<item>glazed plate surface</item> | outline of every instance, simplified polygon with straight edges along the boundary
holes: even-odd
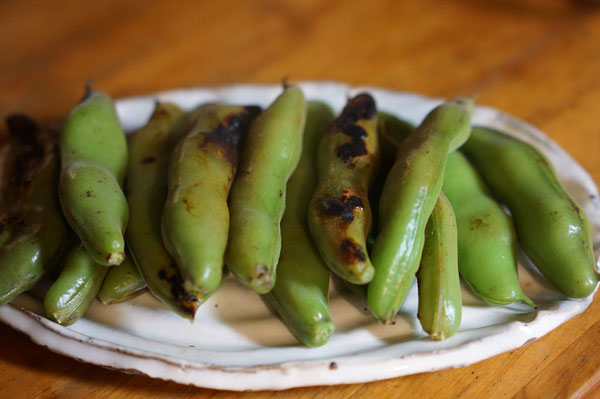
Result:
[[[231,279],[197,312],[195,321],[191,323],[170,312],[149,293],[125,303],[108,306],[96,302],[81,320],[66,328],[44,318],[43,304],[32,295],[24,294],[0,309],[0,320],[31,337],[33,341],[63,355],[94,364],[201,387],[235,390],[287,389],[291,387],[365,382],[471,364],[523,345],[537,339],[586,309],[592,301],[592,296],[582,300],[569,300],[551,288],[524,256],[520,253],[519,277],[525,293],[539,305],[537,311],[523,305],[491,307],[479,300],[463,286],[463,318],[459,332],[453,338],[440,342],[431,341],[421,328],[417,319],[417,291],[414,285],[394,325],[381,326],[367,313],[365,301],[344,290],[343,286],[334,280],[329,296],[336,330],[328,344],[319,348],[302,347],[281,322],[269,310],[259,296]],[[533,144],[550,159],[566,189],[584,209],[592,225],[596,260],[600,251],[600,201],[593,180],[568,154],[537,129],[504,113],[488,107],[477,107],[472,124],[494,127]],[[117,112],[126,131],[136,130],[147,121],[156,101],[172,101],[189,110],[202,103],[212,102],[267,105],[282,91],[279,85],[239,85],[226,87],[177,90],[117,101]],[[323,100],[340,111],[349,97],[365,90],[374,96],[379,109],[416,123],[441,101],[412,94],[367,87],[356,87],[330,82],[305,82],[300,84],[309,100]]]

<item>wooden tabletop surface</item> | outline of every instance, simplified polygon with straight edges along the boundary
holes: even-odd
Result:
[[[287,76],[292,80],[334,80],[445,97],[478,93],[478,103],[498,108],[538,126],[563,147],[600,183],[600,5],[574,0],[548,0],[362,1],[332,0],[184,1],[134,0],[63,1],[4,0],[0,2],[0,117],[17,110],[44,119],[59,119],[80,98],[85,80],[92,78],[96,86],[116,97],[144,94],[171,88],[220,85],[245,82],[274,83]],[[234,393],[208,390],[112,371],[62,357],[32,343],[27,337],[0,324],[0,398],[32,397],[123,398],[177,397],[220,398],[236,397],[261,398],[277,397],[478,398],[501,398],[600,397],[600,297],[596,299],[588,310],[531,344],[467,367],[362,384],[294,389],[283,392]]]

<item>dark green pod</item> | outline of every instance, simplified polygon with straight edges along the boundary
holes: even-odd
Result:
[[[124,133],[120,126],[113,102],[106,94],[91,90],[88,86],[85,98],[72,110],[66,119],[60,139],[61,165],[62,166],[59,187],[61,205],[66,219],[96,262],[105,265],[118,265],[124,258],[124,234],[128,219],[128,211],[127,202],[121,190],[126,171],[127,161],[127,145]]]
[[[220,285],[223,272],[225,250],[227,245],[229,229],[229,211],[227,200],[237,165],[239,147],[252,121],[261,110],[257,107],[247,107],[217,104],[202,105],[192,113],[189,133],[176,146],[171,157],[169,168],[168,193],[162,216],[162,235],[165,246],[177,264],[183,278],[185,288],[207,296],[214,292]]]
[[[142,293],[146,287],[146,284],[136,265],[135,265],[132,257],[126,252],[126,258],[120,265],[111,267],[97,295],[98,299],[105,305],[126,301]]]
[[[438,106],[428,114],[420,126],[404,141],[398,151],[395,163],[387,177],[380,200],[380,230],[373,247],[371,258],[376,271],[375,275],[368,288],[368,305],[373,315],[382,322],[390,322],[401,306],[412,284],[420,262],[426,224],[441,191],[445,166],[448,153],[458,147],[468,138],[470,131],[470,116],[473,105],[472,100],[459,98]]]
[[[302,150],[302,134],[305,122],[306,101],[302,90],[296,86],[285,87],[283,92],[263,113],[258,116],[251,127],[242,150],[239,167],[232,187],[229,200],[230,220],[229,238],[226,253],[226,263],[230,270],[241,282],[259,293],[264,294],[271,290],[275,284],[276,266],[280,254],[281,244],[280,222],[284,212],[287,182],[297,165]]]
[[[464,152],[473,163],[496,197],[508,207],[513,217],[518,239],[524,250],[547,279],[561,292],[569,297],[578,298],[586,297],[593,293],[598,281],[597,275],[594,269],[595,259],[593,251],[591,230],[586,215],[564,189],[558,180],[550,162],[532,146],[518,139],[488,128],[474,128],[472,136],[464,147]]]
[[[315,165],[318,143],[333,119],[333,113],[327,105],[317,102],[309,102],[307,108],[307,117],[304,132],[303,152],[297,167],[287,185],[286,209],[281,222],[282,245],[281,254],[277,267],[277,277],[275,287],[263,297],[275,308],[290,330],[303,344],[310,346],[319,346],[325,344],[335,328],[332,321],[328,301],[329,272],[311,238],[306,217],[312,191],[317,181]]]
[[[535,307],[534,303],[524,294],[520,286],[517,271],[517,241],[512,220],[492,197],[484,182],[461,152],[449,153],[444,177],[443,190],[453,207],[458,228],[458,247],[459,269],[462,276],[474,293],[486,302],[495,305],[504,305],[519,301]]]
[[[129,166],[127,182],[127,197],[130,207],[130,216],[126,239],[132,256],[151,292],[168,307],[178,314],[192,320],[196,310],[205,299],[200,293],[187,291],[184,287],[182,278],[176,265],[163,244],[161,229],[162,213],[167,195],[167,173],[170,157],[177,142],[186,132],[187,120],[185,113],[177,105],[159,102],[148,124],[133,134],[129,143]]]
[[[422,327],[430,336],[434,340],[444,340],[454,335],[460,327],[462,311],[462,303],[460,282],[458,266],[457,241],[457,228],[455,216],[451,205],[443,193],[441,193],[426,226],[425,239],[421,261],[417,276],[419,298],[418,309],[418,317]]]
[[[82,245],[79,244],[72,248],[64,261],[63,268],[58,278],[49,289],[44,299],[44,307],[48,318],[62,325],[70,325],[77,321],[87,310],[96,296],[109,269],[95,262]]]
[[[357,284],[366,284],[373,278],[374,270],[367,252],[366,243],[371,227],[371,212],[368,194],[373,182],[376,169],[379,160],[378,121],[375,102],[369,94],[363,93],[349,100],[342,112],[331,125],[330,129],[320,142],[317,160],[318,182],[309,207],[308,218],[311,234],[325,262],[332,271],[347,281]]]
[[[8,185],[10,204],[0,217],[0,305],[7,303],[19,294],[31,288],[54,264],[64,245],[67,233],[66,226],[59,210],[57,187],[59,167],[56,139],[48,130],[41,127],[34,121],[24,115],[13,115],[8,118],[7,122],[15,150],[12,164],[9,168]]]

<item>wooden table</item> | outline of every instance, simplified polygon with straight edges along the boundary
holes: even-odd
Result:
[[[59,118],[80,98],[85,80],[92,78],[96,86],[118,97],[141,94],[172,88],[250,82],[278,82],[287,75],[291,80],[328,79],[445,97],[478,93],[478,103],[496,107],[537,125],[563,147],[600,183],[600,5],[571,0],[346,1],[342,0],[266,1],[139,1],[105,0],[95,2],[3,0],[0,4],[0,117],[17,110],[45,119]],[[532,344],[467,367],[364,384],[296,389],[284,392],[247,393],[243,397],[321,397],[434,398],[531,397],[600,397],[600,298],[596,298],[590,309]],[[238,393],[211,391],[115,372],[62,357],[31,343],[28,338],[3,325],[0,329],[0,397],[84,397],[137,398],[160,397],[239,397]]]

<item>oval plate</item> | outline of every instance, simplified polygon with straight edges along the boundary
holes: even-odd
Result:
[[[148,293],[125,303],[108,306],[95,302],[84,317],[71,326],[64,327],[45,319],[41,301],[28,294],[21,295],[10,304],[0,308],[0,320],[31,337],[33,341],[58,353],[90,363],[200,387],[235,390],[283,389],[302,386],[367,382],[470,364],[518,347],[535,340],[586,309],[592,301],[592,296],[582,300],[569,300],[551,288],[521,253],[519,269],[520,280],[526,294],[540,306],[535,311],[523,305],[496,307],[487,306],[463,288],[463,318],[459,333],[443,342],[432,341],[422,330],[417,319],[417,291],[414,285],[395,325],[385,326],[378,324],[368,313],[363,299],[354,296],[333,280],[330,301],[336,329],[328,344],[319,348],[302,347],[280,321],[268,309],[260,297],[231,279],[197,312],[193,324],[170,312]],[[477,106],[472,123],[499,129],[533,144],[551,160],[568,192],[578,201],[591,220],[596,257],[600,247],[600,204],[593,180],[567,153],[532,126],[494,109]],[[280,85],[239,85],[217,88],[176,90],[117,101],[117,112],[126,131],[136,130],[147,121],[156,101],[172,101],[189,110],[204,102],[223,102],[267,106],[281,91]],[[344,105],[347,98],[361,91],[369,91],[381,109],[417,124],[440,101],[412,94],[326,82],[305,82],[300,84],[308,99],[326,101],[338,112]]]

